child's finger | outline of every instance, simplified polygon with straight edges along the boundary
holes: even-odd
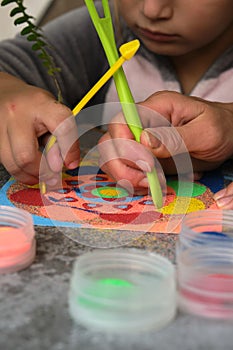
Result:
[[[99,145],[99,149],[102,155],[102,159],[105,159],[105,162],[108,162],[116,158],[120,159],[126,164],[131,167],[138,168],[145,172],[151,172],[154,166],[154,159],[150,151],[142,145],[133,140],[123,139],[124,138],[117,139],[105,138],[105,141]]]
[[[78,166],[80,158],[79,144],[78,139],[78,130],[76,122],[74,117],[70,116],[61,122],[58,126],[53,132],[53,134],[56,138],[58,146],[59,146],[60,154],[64,162],[65,166],[71,169],[72,169]]]
[[[46,154],[44,154],[46,157],[46,159],[50,169],[54,172],[57,173],[61,172],[63,165],[63,161],[58,144],[55,141],[55,143]]]
[[[124,179],[130,182],[135,188],[138,184],[145,176],[144,171],[143,173],[142,169],[145,165],[147,170],[147,165],[145,161],[145,163],[140,164],[140,161],[137,165],[138,158],[134,159],[130,153],[127,155],[125,152],[124,156],[118,153],[119,149],[118,145],[120,144],[114,142],[117,140],[112,140],[107,132],[101,139],[98,145],[98,149],[100,153],[100,158],[99,163],[101,168],[116,180],[116,181]],[[119,142],[125,144],[125,141],[136,143],[135,141],[126,140],[120,139]]]
[[[0,141],[2,141],[1,148],[1,152],[0,159],[1,157],[1,162],[9,173],[17,179],[18,181],[31,185],[38,183],[38,174],[31,174],[26,171],[24,167],[19,166],[16,161],[11,149],[11,145],[10,145],[7,137],[5,137],[5,139]]]
[[[113,139],[117,138],[134,139],[134,137],[128,126],[124,117],[122,113],[119,113],[114,117],[108,125],[108,131]]]
[[[62,123],[62,128],[58,128],[55,133],[60,150],[61,155],[63,160],[66,167],[72,169],[78,166],[80,158],[79,144],[78,139],[78,129],[73,117],[71,117],[67,119]]]
[[[39,182],[39,176],[41,181],[47,182],[51,182],[54,184],[58,181],[57,166],[55,169],[51,169],[48,163],[44,158],[40,152],[39,147],[38,140],[36,136],[32,125],[28,124],[20,123],[16,122],[16,125],[12,126],[10,122],[8,125],[8,131],[9,139],[4,142],[8,142],[11,155],[12,155],[12,164],[10,173],[14,175],[18,180],[28,184],[34,183],[34,184]],[[23,172],[21,177],[20,172]],[[7,164],[10,162],[6,160]]]
[[[11,148],[11,152],[14,159],[14,162],[18,168],[22,169],[26,173],[30,175],[38,178],[40,163],[41,154],[39,151],[39,146],[33,130],[30,124],[21,123],[15,120],[15,125],[10,124],[9,122],[8,127],[9,147]]]

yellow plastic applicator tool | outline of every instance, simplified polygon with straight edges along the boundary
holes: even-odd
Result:
[[[72,111],[74,115],[77,115],[81,110],[97,92],[115,73],[122,65],[126,60],[130,60],[135,54],[139,48],[140,44],[138,40],[134,40],[132,41],[122,45],[119,50],[120,50],[121,55],[120,57],[109,69],[100,79],[93,87],[84,97]]]
[[[138,40],[134,40],[129,42],[122,45],[121,46],[119,50],[120,50],[121,55],[116,61],[108,70],[99,80],[88,92],[81,100],[72,111],[73,116],[76,116],[84,107],[90,100],[100,89],[115,73],[122,65],[126,60],[130,60],[135,54],[139,48],[140,44]],[[53,134],[49,140],[45,148],[45,153],[49,153],[48,152],[55,143],[56,142],[56,138]],[[43,181],[42,183],[41,181],[40,188],[42,194],[46,193],[46,185]]]

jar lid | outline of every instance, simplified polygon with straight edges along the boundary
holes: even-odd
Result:
[[[108,332],[135,332],[160,328],[168,323],[174,318],[176,311],[176,294],[175,271],[173,264],[167,259],[154,253],[143,252],[138,249],[110,249],[106,250],[99,250],[88,253],[78,258],[74,266],[70,284],[69,299],[69,308],[72,318],[78,323],[93,329]]]
[[[35,257],[35,235],[32,217],[30,214],[22,209],[17,208],[8,206],[0,206],[0,273],[11,273],[25,268],[31,264]]]

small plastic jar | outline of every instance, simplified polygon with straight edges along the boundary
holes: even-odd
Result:
[[[174,266],[168,259],[156,254],[143,252],[136,249],[109,249],[107,250],[100,250],[88,253],[78,258],[74,266],[70,285],[69,298],[69,308],[71,316],[76,322],[94,330],[100,330],[105,332],[122,333],[128,333],[161,328],[171,321],[174,317],[176,312],[176,290]]]
[[[0,274],[7,273],[11,273],[25,268],[31,264],[35,257],[35,250],[36,244],[35,239],[35,235],[32,217],[30,213],[18,208],[5,206],[0,206]]]
[[[184,217],[177,247],[177,268],[178,290],[178,304],[181,309],[190,313],[210,318],[233,319],[233,211],[229,210],[204,210],[197,212],[191,213]]]

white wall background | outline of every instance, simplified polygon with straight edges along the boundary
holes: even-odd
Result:
[[[17,15],[12,18],[9,15],[11,9],[15,7],[15,4],[10,4],[3,7],[0,6],[0,40],[6,39],[12,37],[21,30],[21,25],[17,26],[16,27],[13,23],[15,18],[16,20],[17,16]],[[25,0],[25,5],[27,9],[28,14],[33,15],[36,19],[40,19],[43,15],[53,0]],[[23,24],[22,27],[23,29]]]

